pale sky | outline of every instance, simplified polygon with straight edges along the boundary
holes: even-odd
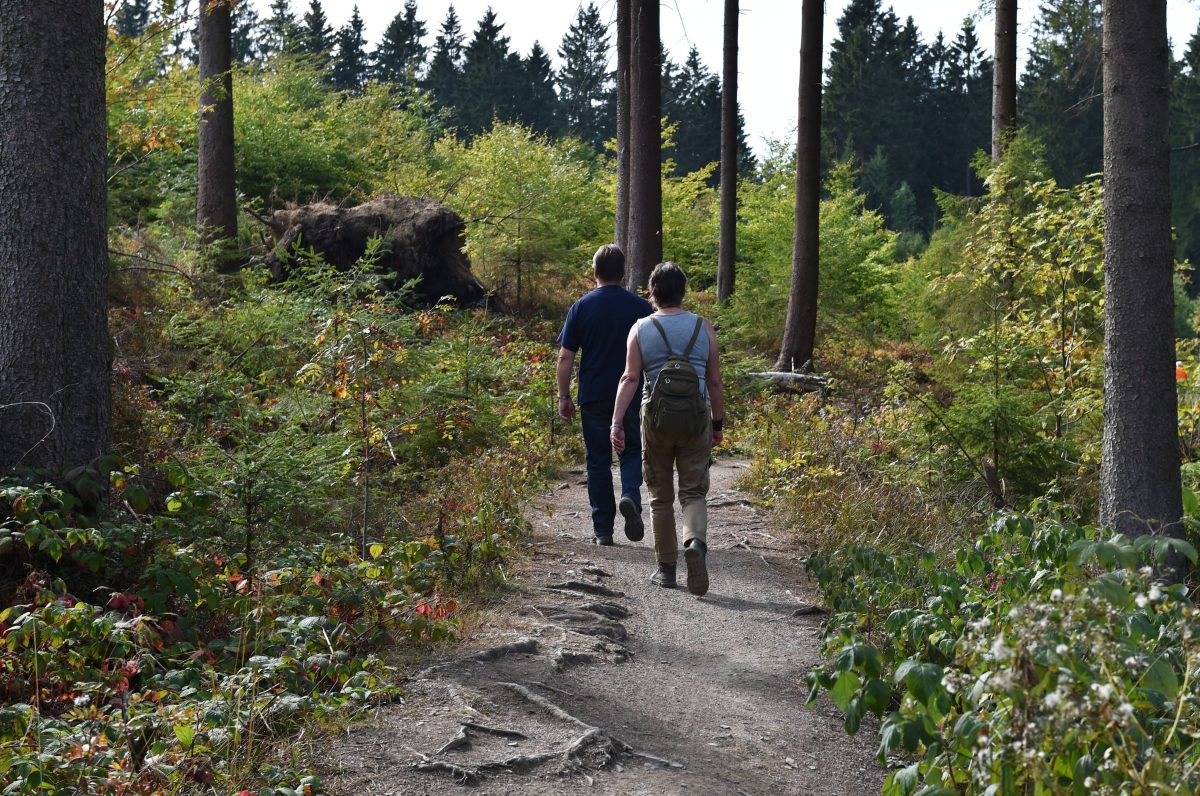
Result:
[[[739,30],[739,101],[744,114],[749,142],[757,152],[764,152],[766,139],[790,138],[795,127],[799,62],[800,0],[743,0]],[[488,6],[493,7],[513,48],[526,55],[535,40],[540,42],[556,62],[559,43],[586,0],[454,0],[453,4],[467,39]],[[673,61],[683,62],[691,45],[696,46],[709,69],[719,74],[721,60],[723,0],[662,0],[661,23],[664,43]],[[894,0],[890,4],[901,19],[912,16],[926,44],[941,30],[952,40],[966,17],[974,15],[982,48],[991,53],[993,33],[990,6],[981,11],[981,0]],[[331,24],[337,29],[349,19],[353,6],[358,5],[365,22],[367,40],[373,48],[389,21],[403,8],[404,0],[321,0]],[[1198,0],[1168,0],[1168,27],[1177,55],[1197,28],[1200,17]],[[418,18],[423,20],[429,33],[425,44],[431,45],[452,0],[418,0]],[[847,0],[825,0],[826,16],[823,45],[826,57]],[[1019,11],[1020,49],[1024,53],[1038,4],[1032,0],[1021,0]],[[595,0],[604,20],[610,23],[615,13],[615,0]],[[308,0],[291,0],[298,18],[309,6]],[[254,0],[255,5],[264,16],[270,0]]]

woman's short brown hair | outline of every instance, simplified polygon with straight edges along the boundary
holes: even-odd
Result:
[[[682,269],[675,263],[668,261],[659,264],[654,268],[649,278],[648,286],[651,299],[657,308],[681,306],[687,284],[687,278]]]
[[[612,282],[619,281],[623,278],[625,271],[625,257],[623,251],[614,244],[606,244],[599,247],[593,257],[593,265],[595,276],[605,282]]]

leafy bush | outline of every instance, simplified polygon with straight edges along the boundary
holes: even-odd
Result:
[[[936,554],[919,550],[902,554],[866,546],[811,556],[808,565],[832,611],[825,642],[833,660],[810,675],[811,699],[824,689],[845,715],[847,732],[857,733],[867,712],[881,718],[879,761],[916,760],[890,774],[883,789],[886,794],[955,794],[1194,792],[1200,782],[1196,761],[1200,758],[1200,691],[1194,673],[1200,658],[1194,635],[1196,612],[1183,585],[1157,584],[1153,569],[1167,554],[1180,553],[1195,561],[1197,551],[1187,542],[1161,537],[1105,538],[1096,530],[1061,518],[999,517],[974,545],[959,548],[948,565]]]

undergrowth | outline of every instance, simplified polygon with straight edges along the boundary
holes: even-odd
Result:
[[[390,664],[400,649],[450,638],[461,604],[491,587],[528,532],[521,506],[567,441],[555,428],[553,364],[549,330],[448,308],[407,309],[401,297],[377,290],[368,259],[359,270],[338,274],[313,261],[281,289],[250,275],[224,299],[199,294],[186,284],[160,285],[112,318],[118,350],[116,456],[53,480],[31,476],[0,482],[0,549],[10,563],[0,583],[0,779],[4,793],[224,793],[250,787],[265,795],[318,792],[322,784],[276,741],[397,696]]]

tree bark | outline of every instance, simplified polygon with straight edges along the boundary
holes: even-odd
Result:
[[[626,252],[628,286],[632,289],[645,288],[652,268],[662,259],[661,115],[661,57],[659,7],[658,0],[631,0],[630,136],[630,186],[628,236]]]
[[[107,268],[105,72],[105,13],[103,0],[0,0],[0,115],[5,129],[0,136],[0,476],[24,465],[58,471],[90,463],[109,451],[111,442],[110,349],[106,319]]]
[[[999,160],[1005,143],[1016,123],[1017,53],[1017,0],[995,0],[995,54],[993,71],[992,160]]]
[[[739,0],[725,0],[721,111],[720,190],[719,250],[717,280],[717,304],[726,304],[734,291],[735,279],[737,190],[737,102],[738,26]]]
[[[217,0],[212,6],[202,1],[199,17],[199,69],[200,79],[197,206],[197,222],[203,243],[212,247],[211,258],[220,270],[234,270],[238,265],[234,249],[237,236],[237,215],[235,169],[233,90],[232,84],[231,21],[230,0]]]
[[[1177,390],[1174,373],[1175,358],[1173,264],[1170,218],[1168,112],[1170,53],[1168,47],[1165,0],[1105,0],[1103,10],[1105,269],[1104,431],[1102,456],[1100,523],[1130,536],[1151,533],[1179,535],[1182,510],[1177,431]]]
[[[617,28],[616,44],[617,50],[617,107],[616,132],[617,154],[617,180],[615,242],[624,252],[628,238],[630,179],[630,86],[631,34],[631,0],[617,0],[616,24]]]
[[[801,42],[796,171],[795,224],[791,286],[781,351],[775,367],[775,371],[792,371],[811,362],[815,343],[819,264],[819,222],[823,4],[821,0],[803,0],[801,15]]]

